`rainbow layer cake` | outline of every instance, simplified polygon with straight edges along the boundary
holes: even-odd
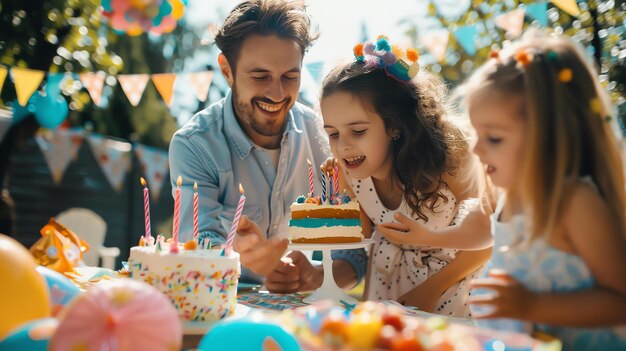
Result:
[[[360,242],[363,238],[360,217],[360,207],[358,202],[346,195],[341,196],[335,196],[332,202],[322,202],[319,197],[310,197],[300,196],[291,206],[291,219],[289,222],[289,237],[292,243],[339,243]]]

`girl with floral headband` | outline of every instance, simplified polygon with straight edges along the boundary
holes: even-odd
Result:
[[[324,80],[321,97],[321,109],[331,148],[343,172],[340,181],[361,204],[364,234],[376,239],[370,254],[371,260],[365,297],[370,300],[392,299],[427,311],[460,317],[469,317],[469,309],[466,304],[469,288],[468,280],[488,259],[490,252],[462,252],[410,245],[395,245],[379,235],[373,226],[390,221],[395,213],[405,214],[431,228],[436,229],[450,225],[456,216],[461,201],[477,194],[482,171],[476,167],[463,134],[447,119],[443,84],[433,76],[424,72],[418,74],[417,51],[411,50],[407,53],[391,46],[386,37],[379,37],[376,44],[368,43],[355,46],[356,61],[336,67]]]
[[[494,184],[502,188],[503,192],[491,221],[481,220],[480,212],[473,212],[458,227],[436,233],[407,218],[397,218],[401,224],[384,224],[379,230],[394,243],[428,245],[463,249],[477,249],[494,244],[493,255],[483,278],[472,283],[476,290],[471,302],[480,326],[529,332],[542,331],[560,338],[566,350],[626,350],[626,327],[617,325],[626,323],[626,199],[624,183],[624,168],[618,142],[611,127],[607,99],[584,55],[569,39],[532,34],[495,56],[476,72],[462,88],[470,117],[478,137],[474,152],[479,156]]]

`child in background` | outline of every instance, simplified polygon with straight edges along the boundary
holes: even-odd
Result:
[[[526,332],[537,331],[546,332],[561,339],[565,350],[626,350],[626,327],[617,325],[626,323],[626,243],[624,170],[618,143],[611,128],[607,98],[583,54],[569,39],[532,35],[492,57],[463,87],[471,121],[477,132],[478,140],[474,150],[484,164],[494,184],[505,190],[491,219],[491,233],[495,241],[492,258],[485,271],[485,277],[471,284],[477,288],[471,302],[480,326]],[[398,217],[399,224],[385,224],[379,229],[390,241],[403,244],[426,245],[463,249],[481,248],[491,244],[488,221],[482,220],[479,212],[474,212],[458,227],[436,233],[407,218]]]
[[[416,51],[407,51],[407,58],[414,62],[410,67],[401,57],[405,54],[396,48],[392,49],[387,38],[380,36],[376,44],[368,43],[355,47],[356,61],[333,69],[323,82],[320,105],[331,148],[343,171],[340,181],[348,187],[361,205],[364,234],[370,237],[372,226],[391,220],[394,213],[403,213],[434,229],[450,226],[458,211],[460,201],[478,193],[478,187],[473,186],[482,173],[479,168],[473,167],[472,157],[465,139],[460,130],[446,119],[446,109],[443,101],[444,91],[442,83],[433,76],[423,72],[413,79],[419,69]],[[408,245],[394,245],[373,230],[375,243],[370,254],[371,259],[369,279],[365,297],[369,300],[396,300],[406,305],[416,306],[425,311],[459,317],[469,317],[467,301],[469,288],[468,279],[489,259],[490,249],[479,252],[466,252]]]

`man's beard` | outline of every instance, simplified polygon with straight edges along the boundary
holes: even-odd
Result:
[[[263,136],[274,136],[281,135],[283,132],[287,121],[286,116],[283,119],[283,123],[278,124],[278,119],[270,121],[269,123],[263,123],[255,119],[254,110],[254,104],[258,101],[270,104],[276,104],[267,98],[257,97],[252,98],[249,103],[239,100],[238,92],[235,85],[233,85],[232,89],[234,109],[236,114],[242,122],[247,124],[257,133]],[[290,99],[286,99],[284,102],[284,106],[289,106]]]

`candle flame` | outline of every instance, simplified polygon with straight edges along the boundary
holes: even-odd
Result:
[[[146,187],[146,183],[147,184],[144,178],[142,177],[140,177],[140,182],[143,187]]]
[[[312,165],[311,161],[307,158],[307,162],[309,167],[313,166]]]
[[[197,182],[194,182],[194,191],[197,191],[198,186],[197,188]]]
[[[180,176],[178,176],[176,183],[178,187],[182,186],[182,177]]]
[[[242,194],[246,193],[244,191],[244,189],[241,183],[239,183],[239,190],[241,194]]]

